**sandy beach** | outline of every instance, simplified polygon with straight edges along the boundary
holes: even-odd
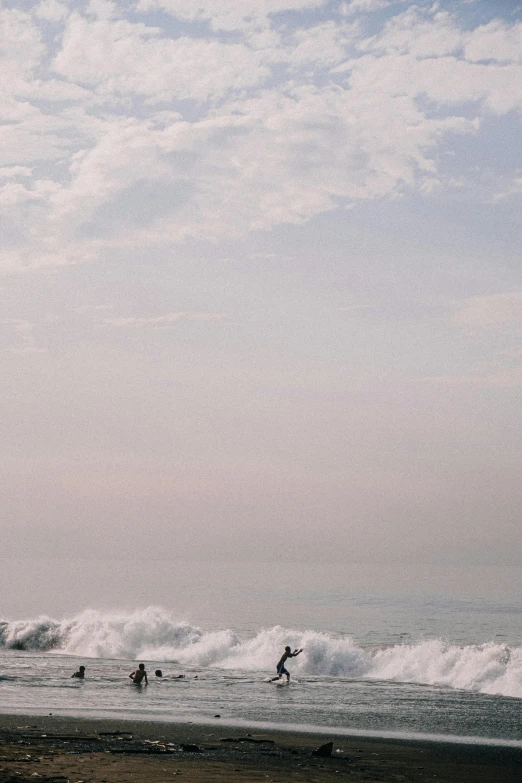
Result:
[[[193,781],[270,781],[280,783],[291,780],[316,783],[345,778],[355,781],[437,781],[441,783],[518,783],[522,774],[522,749],[517,748],[418,741],[339,737],[333,732],[329,735],[302,734],[283,731],[256,732],[220,726],[218,718],[215,725],[183,724],[45,716],[1,715],[0,720],[0,781],[4,783],[44,781],[50,783],[162,783],[176,777]],[[320,745],[333,741],[333,752],[328,758],[313,754]]]

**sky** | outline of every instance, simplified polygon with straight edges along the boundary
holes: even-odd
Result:
[[[344,562],[420,562],[504,565],[520,563],[522,331],[521,228],[522,184],[522,3],[515,1],[285,0],[16,0],[0,2],[1,69],[0,180],[0,376],[2,467],[2,555],[14,558],[178,558]]]

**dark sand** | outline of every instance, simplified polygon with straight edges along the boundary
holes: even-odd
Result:
[[[417,741],[350,738],[332,735],[319,735],[272,731],[260,732],[219,726],[219,719],[211,726],[184,724],[74,718],[58,716],[45,717],[0,715],[0,782],[6,783],[165,783],[175,778],[196,783],[238,781],[308,782],[321,783],[343,779],[354,781],[437,781],[441,783],[520,783],[522,779],[522,749],[516,748]],[[312,755],[312,751],[327,741],[333,741],[334,752],[328,759]],[[182,745],[196,745],[199,750],[186,748]]]

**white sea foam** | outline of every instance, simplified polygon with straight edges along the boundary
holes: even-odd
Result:
[[[260,630],[251,638],[242,638],[229,629],[207,632],[187,622],[178,620],[165,610],[149,606],[146,610],[127,613],[103,613],[93,610],[86,611],[71,619],[57,620],[42,616],[31,620],[0,622],[0,647],[6,648],[58,652],[97,658],[175,662],[190,667],[208,667],[240,671],[271,671],[284,645],[303,647],[303,653],[292,662],[292,671],[299,676],[321,676],[419,683],[522,698],[522,648],[489,642],[479,645],[461,645],[449,644],[437,639],[370,650],[359,647],[352,638],[313,631],[298,631],[278,626]]]

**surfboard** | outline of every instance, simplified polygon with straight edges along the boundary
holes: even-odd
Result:
[[[293,678],[290,682],[285,679],[278,680],[271,677],[266,677],[268,678],[264,678],[263,682],[267,683],[271,683],[276,685],[280,687],[282,686],[286,686],[291,684],[291,682],[294,683],[298,681],[294,679]]]

